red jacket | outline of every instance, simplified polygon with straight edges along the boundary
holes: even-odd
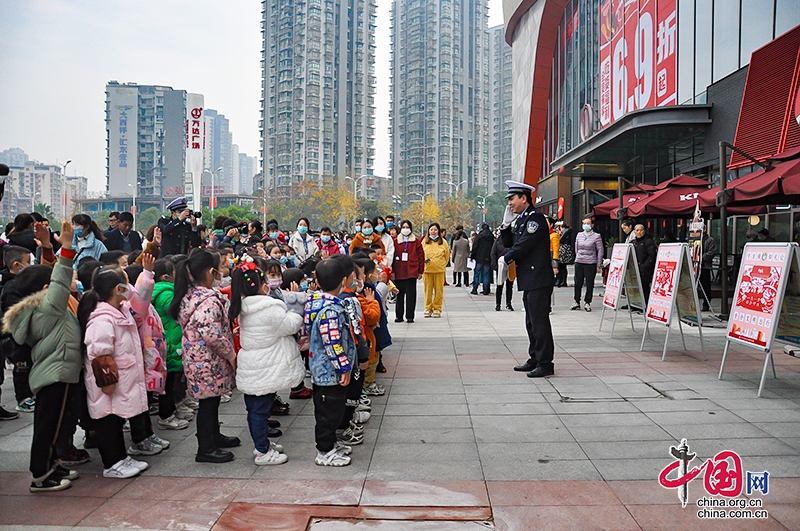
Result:
[[[326,245],[320,238],[316,242],[317,248],[321,251],[326,251],[330,257],[331,256],[336,254],[340,254],[340,249],[339,245],[332,238]]]
[[[416,279],[424,273],[425,263],[425,258],[421,240],[412,234],[407,242],[403,236],[399,236],[394,239],[395,251],[394,262],[392,266],[393,278],[395,280]],[[404,253],[407,253],[407,261],[402,260]]]

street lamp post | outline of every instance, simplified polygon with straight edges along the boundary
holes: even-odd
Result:
[[[462,185],[467,183],[467,181],[465,180],[458,183],[456,183],[452,181],[445,183],[451,186],[456,188],[456,194],[458,190]]]
[[[137,186],[129,183],[128,187],[132,188],[132,204],[133,224],[132,229],[135,230],[136,221],[137,215],[136,208],[137,190]]]
[[[72,162],[71,159],[66,161],[67,162],[63,164],[62,177],[63,175],[63,182],[66,183],[67,170],[67,166]],[[65,202],[65,195],[67,194],[62,194],[62,199],[61,201],[64,208],[64,214],[66,217],[67,213],[67,206],[69,205],[64,204]],[[65,189],[66,191],[66,187],[65,185]]]

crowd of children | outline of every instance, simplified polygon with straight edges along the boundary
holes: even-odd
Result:
[[[386,393],[374,377],[382,371],[381,352],[391,345],[386,302],[396,291],[390,279],[394,248],[383,218],[363,221],[364,230],[348,243],[323,226],[316,239],[308,233],[309,221],[303,217],[289,239],[271,222],[263,236],[258,222],[235,226],[225,221],[210,231],[208,241],[184,254],[164,255],[159,228],[148,230],[145,249],[128,254],[118,251],[85,254],[87,234],[103,245],[95,222],[77,216],[54,233],[35,221],[36,265],[31,265],[29,249],[4,245],[2,278],[3,342],[9,342],[28,370],[19,379],[18,402],[35,409],[30,464],[32,492],[63,491],[80,475],[73,467],[89,460],[89,452],[72,444],[78,424],[87,433],[83,448],[98,448],[106,478],[131,478],[148,468],[148,463],[133,457],[156,455],[171,445],[153,431],[152,414],[159,430],[182,430],[195,421],[197,436],[196,462],[224,463],[235,459],[229,449],[243,444],[239,438],[221,433],[218,408],[237,388],[244,396],[255,465],[280,465],[289,459],[275,439],[281,436],[280,423],[270,417],[288,413],[289,406],[277,393],[289,389],[291,399],[313,399],[317,466],[349,465],[353,446],[362,443],[371,410],[369,397]],[[125,430],[130,432],[130,445],[126,444]]]

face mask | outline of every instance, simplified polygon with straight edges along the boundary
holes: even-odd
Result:
[[[585,232],[589,232],[592,230],[592,226],[587,224],[584,224],[582,227]]]
[[[361,232],[361,227],[360,225],[356,225],[355,228],[355,232],[357,233]]]
[[[379,225],[375,227],[375,230],[380,233],[382,233],[383,232],[385,228],[384,225]]]
[[[438,235],[429,235],[429,238],[433,241],[437,241],[439,237]]]
[[[308,228],[304,226],[298,226],[297,228],[297,232],[302,235],[306,234],[308,230]]]
[[[322,235],[321,237],[321,241],[324,243],[329,243],[331,239],[331,236],[327,235]]]
[[[386,223],[386,227],[389,228],[395,225],[394,224],[394,223],[390,221],[387,221]]]
[[[76,280],[76,291],[81,294],[85,293],[84,292],[84,288],[82,282],[78,280],[77,282]]]
[[[362,228],[362,231],[361,231],[364,236],[371,236],[373,232],[373,229],[368,227],[369,228]]]
[[[275,290],[279,289],[282,283],[282,279],[268,279],[268,285],[270,289],[271,290]]]
[[[308,289],[308,282],[306,281],[304,281],[300,283],[299,287],[301,292],[306,292]]]
[[[279,236],[279,233],[277,232],[270,232],[269,235],[270,239],[275,240],[277,240]]]
[[[409,236],[411,233],[411,229],[409,228],[402,228],[401,230],[401,234],[404,236]]]
[[[288,258],[285,256],[281,256],[279,260],[280,263],[282,264],[286,264],[288,262]]]
[[[234,266],[234,260],[232,259],[228,259],[227,264],[228,264],[228,268],[229,270],[233,270]]]
[[[353,291],[357,290],[358,286],[358,281],[356,280],[352,282],[349,287],[350,290]]]
[[[119,291],[118,294],[123,296],[125,300],[130,300],[133,296],[133,292],[127,284],[123,284],[121,283],[117,285],[117,286],[123,290]]]
[[[83,233],[83,228],[81,227],[75,227],[77,228],[73,228],[73,230],[74,236],[79,238],[82,237]]]

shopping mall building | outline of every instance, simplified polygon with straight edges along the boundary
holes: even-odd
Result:
[[[538,186],[537,206],[556,217],[559,201],[563,197],[563,219],[577,227],[581,217],[596,205],[618,196],[618,177],[624,177],[624,187],[642,183],[657,184],[683,173],[719,183],[719,141],[729,142],[760,161],[800,148],[800,127],[797,120],[800,103],[800,0],[503,0],[507,42],[512,46],[514,121],[512,157],[513,177]],[[768,227],[773,235],[784,241],[800,237],[800,205],[770,205],[758,218],[746,216],[730,220],[733,250],[741,246],[745,229]],[[669,232],[680,235],[684,220],[652,218],[647,221],[651,233],[660,237]],[[728,153],[728,181],[759,169],[746,158]],[[603,236],[617,235],[617,221],[608,219],[599,223]]]

